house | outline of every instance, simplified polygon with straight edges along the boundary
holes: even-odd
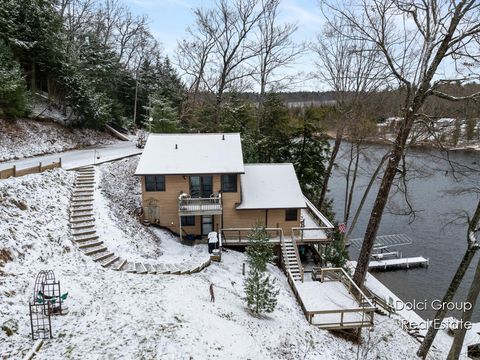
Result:
[[[309,322],[323,328],[340,329],[373,326],[373,314],[375,309],[369,299],[358,289],[360,296],[357,300],[351,293],[354,282],[343,269],[320,269],[310,282],[304,275],[304,268],[299,249],[310,249],[318,259],[322,259],[322,249],[331,243],[330,232],[334,227],[302,193],[293,165],[289,163],[275,164],[244,164],[240,135],[236,133],[224,134],[155,134],[149,136],[135,173],[141,178],[143,219],[168,229],[182,237],[193,238],[203,238],[213,231],[217,233],[220,246],[245,246],[249,243],[248,233],[257,225],[264,226],[278,254],[290,284]]]
[[[291,236],[301,231],[300,239],[328,241],[328,233],[319,228],[315,235],[309,236],[301,229],[304,225],[307,209],[312,206],[303,195],[292,164],[288,163],[276,164],[244,164],[240,136],[237,132],[227,134],[156,134],[150,135],[134,175],[141,177],[144,219],[168,229],[182,237],[205,237],[212,231],[222,234],[225,242],[230,241],[231,245],[240,244],[245,240],[249,229],[257,224],[268,228],[273,239],[283,236]],[[324,229],[332,228],[332,224],[320,214]],[[319,214],[317,209],[310,210]]]

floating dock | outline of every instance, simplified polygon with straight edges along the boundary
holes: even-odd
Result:
[[[411,257],[407,258],[403,258],[391,259],[384,260],[370,261],[369,266],[369,270],[380,271],[385,271],[399,269],[407,269],[419,267],[428,267],[429,263],[429,259],[422,257]]]

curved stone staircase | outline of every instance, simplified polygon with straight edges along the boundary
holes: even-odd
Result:
[[[112,269],[118,271],[123,270],[131,273],[146,274],[189,274],[201,271],[211,263],[210,257],[202,258],[194,258],[185,263],[177,264],[157,263],[159,264],[146,264],[139,262],[130,262],[111,252],[96,233],[93,206],[95,179],[95,171],[93,166],[78,168],[71,202],[70,223],[73,239],[81,251],[103,267]]]

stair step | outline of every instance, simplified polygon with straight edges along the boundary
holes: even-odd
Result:
[[[95,225],[94,221],[84,221],[86,222],[81,222],[77,224],[72,224],[71,227],[72,230],[76,230],[87,229],[95,227]]]
[[[92,240],[90,241],[85,241],[80,243],[79,246],[80,249],[85,249],[91,247],[95,247],[103,244],[103,241],[96,240]]]
[[[169,274],[170,272],[169,268],[164,264],[162,262],[161,264],[157,264],[153,266],[156,268],[156,273],[159,274]]]
[[[177,274],[177,275],[181,273],[182,270],[180,268],[179,269],[177,265],[173,264],[169,264],[168,267],[169,265],[169,270],[171,274]]]
[[[81,231],[76,231],[71,234],[74,236],[79,236],[91,234],[95,234],[97,231],[94,229],[90,229],[86,230],[84,229]]]
[[[96,262],[108,259],[115,256],[115,254],[111,252],[105,251],[106,252],[97,253],[93,258],[94,261]]]
[[[101,262],[101,266],[104,267],[108,267],[116,262],[121,258],[118,256],[113,256],[112,258],[108,258]]]
[[[148,264],[144,264],[144,265],[146,269],[149,274],[156,274],[156,270],[153,265]]]
[[[70,222],[73,223],[79,223],[89,221],[93,221],[96,219],[91,215],[90,215],[82,213],[74,213],[72,212],[70,216]]]
[[[93,205],[92,201],[84,201],[80,202],[73,202],[71,205],[71,207],[75,210],[79,208],[92,208],[93,206]]]
[[[70,222],[75,224],[85,222],[94,222],[95,220],[96,219],[92,216],[78,215],[80,216],[71,217]]]
[[[135,271],[139,274],[143,274],[147,273],[147,269],[145,267],[142,263],[136,263],[135,266]]]
[[[73,199],[78,198],[82,198],[80,197],[87,198],[92,198],[93,200],[93,190],[86,190],[82,192],[74,192],[72,197]]]
[[[90,235],[84,235],[76,237],[74,240],[77,243],[91,240],[95,240],[99,238],[99,236],[97,235],[92,234]]]
[[[129,262],[126,264],[125,271],[129,273],[134,273],[136,272],[135,263],[131,262]]]
[[[87,201],[91,203],[94,199],[93,196],[89,195],[87,196],[82,196],[80,197],[76,196],[72,197],[72,202],[75,203],[83,202],[87,202]]]
[[[120,271],[124,268],[127,263],[127,260],[125,259],[119,259],[116,264],[111,268],[116,271]]]
[[[104,251],[108,250],[106,246],[101,245],[99,246],[90,248],[86,249],[85,249],[84,253],[87,255],[93,255],[102,252],[106,252]]]
[[[89,212],[93,211],[93,206],[91,205],[87,206],[84,205],[76,207],[75,208],[71,210],[74,212],[84,212],[89,211]]]
[[[92,191],[94,190],[94,186],[90,185],[86,185],[78,184],[77,186],[76,184],[76,189],[90,190]]]

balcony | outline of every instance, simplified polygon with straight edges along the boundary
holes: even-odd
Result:
[[[179,207],[178,205],[179,216],[206,215],[218,215],[222,214],[222,207],[221,194],[213,194],[207,198],[193,198],[188,194],[181,194],[179,197]]]

